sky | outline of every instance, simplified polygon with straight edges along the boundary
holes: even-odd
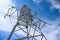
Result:
[[[8,5],[13,5],[19,8],[20,8],[25,4],[30,8],[38,13],[38,17],[47,22],[53,25],[49,26],[48,24],[46,28],[45,26],[42,31],[44,32],[46,37],[47,37],[48,40],[60,40],[60,0],[1,0],[0,3],[0,40],[6,40],[13,27],[10,22],[9,18],[4,18],[4,16],[7,12],[9,7]]]

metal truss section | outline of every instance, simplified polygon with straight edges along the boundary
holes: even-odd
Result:
[[[25,5],[22,5],[24,6],[20,9],[16,8],[18,7],[11,6],[11,8],[9,9],[7,13],[4,17],[8,16],[11,17],[15,18],[17,21],[12,30],[8,38],[6,39],[9,40],[13,40],[11,39],[16,40],[43,40],[43,39],[47,40],[47,39],[44,35],[41,30],[45,25],[46,24],[51,25],[49,24],[37,17],[35,17],[37,14],[38,13],[29,8]],[[12,35],[16,35],[17,38],[12,38],[12,36],[15,37]],[[14,12],[18,11],[17,12],[17,13]],[[14,11],[13,12],[13,10],[14,10]],[[10,14],[9,15],[9,13],[10,13]],[[15,14],[14,15],[14,13],[15,13]],[[33,15],[33,13],[34,13],[34,14]]]

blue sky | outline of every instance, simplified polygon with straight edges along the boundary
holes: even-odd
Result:
[[[49,2],[47,1],[49,0],[42,0],[41,2],[37,2],[32,0],[26,0],[28,1],[24,0],[26,1],[20,0],[16,1],[18,0],[15,1],[16,6],[20,7],[24,4],[26,4],[28,6],[32,9],[36,11],[40,14],[39,16],[44,19],[52,21],[50,20],[56,20],[56,18],[60,17],[59,11],[60,10],[55,8],[51,9],[51,5],[53,7],[51,3]],[[40,0],[38,0],[38,1],[39,1]]]
[[[2,0],[0,3],[0,40],[6,40],[12,28],[13,28],[11,24],[10,23],[9,19],[8,18],[4,19],[3,17],[6,13],[8,9],[8,5],[11,4],[9,5],[13,5],[19,8],[20,8],[24,5],[22,4],[25,4],[30,8],[35,11],[38,12],[38,17],[39,17],[43,20],[53,25],[43,28],[43,32],[44,32],[48,40],[60,40],[60,28],[59,30],[60,26],[60,0]],[[4,35],[4,36],[3,37],[3,35]]]

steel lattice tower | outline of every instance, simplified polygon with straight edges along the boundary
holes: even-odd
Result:
[[[14,40],[43,40],[43,37],[46,40],[47,40],[46,38],[42,32],[41,29],[45,26],[45,24],[49,24],[37,17],[36,17],[37,14],[38,13],[27,7],[26,5],[23,5],[23,7],[21,9],[19,9],[13,6],[11,6],[11,8],[8,10],[8,13],[6,14],[6,16],[12,17],[13,14],[15,13],[16,11],[20,11],[17,13],[16,20],[18,21],[16,23],[13,28],[8,38],[7,38],[7,40],[11,40],[11,39],[14,33],[15,33],[16,36],[17,36],[17,38],[15,38]],[[16,34],[17,32],[20,33],[22,31],[25,34],[24,37],[21,37],[19,38],[19,35],[18,34]],[[12,10],[15,9],[15,11]],[[35,13],[34,15],[33,13]],[[16,29],[16,28],[18,28]],[[13,12],[12,11],[13,11]],[[9,14],[10,13],[10,14]],[[5,17],[5,16],[4,16]],[[18,31],[19,31],[19,32]],[[20,35],[21,35],[21,34]]]

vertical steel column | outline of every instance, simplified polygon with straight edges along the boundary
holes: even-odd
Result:
[[[10,40],[13,33],[16,27],[19,23],[17,22],[11,32],[8,38],[6,39],[9,40]]]
[[[28,29],[28,25],[26,25],[27,35],[27,37],[28,39],[26,40],[29,40],[29,33]]]

